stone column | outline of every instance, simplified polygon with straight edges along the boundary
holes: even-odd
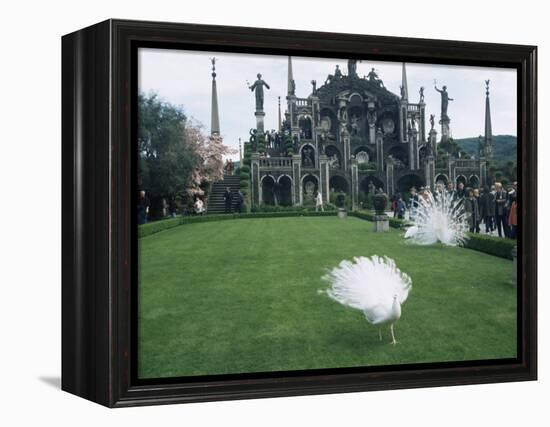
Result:
[[[483,186],[487,184],[488,184],[487,174],[486,165],[486,161],[485,157],[481,157],[479,161],[479,166],[480,186]]]
[[[344,128],[341,133],[341,138],[343,145],[343,162],[344,170],[347,171],[349,167],[350,157],[351,159],[351,152],[350,154],[351,149],[350,144],[350,137],[349,133],[346,128]]]
[[[293,201],[294,205],[300,205],[301,203],[301,156],[300,154],[294,154],[292,157],[292,171],[293,177],[294,195],[294,199]]]
[[[393,160],[390,156],[387,160],[386,165],[386,183],[387,187],[385,190],[388,195],[393,195],[394,191],[394,165]]]
[[[319,191],[321,191],[324,203],[329,202],[329,158],[325,155],[320,155],[319,158],[320,171],[319,176]]]
[[[381,173],[384,169],[384,153],[383,134],[380,128],[379,128],[376,135],[376,160],[377,170]]]
[[[415,129],[410,129],[409,132],[409,169],[414,170],[419,169],[419,165],[418,142],[418,131]]]
[[[420,140],[423,144],[426,140],[425,115],[425,103],[420,101],[419,106],[420,113],[419,124],[419,130]]]
[[[432,151],[430,154],[435,158],[433,159],[437,159],[437,132],[435,129],[431,129],[429,133],[429,145]]]
[[[358,190],[359,186],[358,177],[358,165],[356,159],[351,159],[351,190],[352,210],[356,210],[358,206]]]
[[[261,193],[259,167],[259,154],[254,152],[251,156],[251,198],[253,206],[259,206],[261,202]]]
[[[400,124],[399,122],[400,134],[400,141],[404,143],[408,141],[407,125],[408,121],[407,106],[407,101],[402,99],[401,104],[399,116]]]
[[[441,124],[441,141],[439,142],[445,142],[449,140],[450,136],[450,120],[448,117],[441,119],[439,123]]]
[[[256,128],[259,136],[260,135],[264,133],[264,122],[265,112],[261,111],[257,111],[255,112],[256,122]]]
[[[430,187],[431,191],[434,191],[435,187],[435,160],[433,156],[432,155],[428,155],[425,167],[425,180],[426,184]]]

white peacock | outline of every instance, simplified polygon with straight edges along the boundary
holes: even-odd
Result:
[[[363,311],[365,317],[368,322],[379,327],[379,337],[382,341],[382,326],[386,324],[390,325],[392,344],[397,344],[394,332],[394,323],[401,318],[401,307],[405,302],[412,287],[412,282],[410,277],[398,269],[394,261],[387,257],[380,257],[375,255],[369,258],[365,257],[356,257],[351,261],[345,260],[326,274],[322,279],[329,282],[329,288],[325,292],[332,299],[343,305]]]
[[[427,196],[425,199],[421,196],[415,211],[414,219],[410,222],[413,224],[409,227],[404,235],[404,239],[410,239],[411,242],[420,245],[428,245],[440,242],[448,246],[455,246],[463,244],[467,238],[468,224],[468,219],[467,214],[464,209],[463,199],[454,197],[452,193],[443,190],[438,192],[434,195],[430,191],[426,191]]]

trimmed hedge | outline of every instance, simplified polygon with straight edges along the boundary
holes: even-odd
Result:
[[[499,257],[509,259],[513,259],[512,254],[512,250],[517,243],[515,240],[499,237],[478,234],[468,233],[468,240],[464,243],[464,247]]]
[[[374,221],[376,216],[374,213],[366,211],[354,211],[349,213],[350,216],[352,216],[369,221]],[[393,228],[400,229],[405,224],[405,220],[395,219],[397,218],[388,217],[389,226]]]
[[[308,207],[306,206],[299,207],[293,206],[285,206],[277,205],[279,206],[269,205],[252,206],[251,213],[260,213],[283,212],[293,212],[302,213],[311,212],[315,212],[315,208],[313,205]],[[333,212],[337,210],[335,206],[329,203],[325,203],[324,206],[325,211]]]
[[[492,236],[471,233],[467,233],[468,237],[464,244],[464,248],[470,249],[507,259],[512,259],[512,250],[517,243],[515,240]],[[372,222],[375,216],[372,212],[359,211],[349,212],[349,215]],[[389,223],[390,227],[399,229],[406,224],[406,221],[393,218],[389,218]]]
[[[173,218],[161,220],[138,226],[138,237],[141,238],[175,227],[186,224],[228,220],[239,219],[266,218],[293,217],[310,216],[314,217],[331,216],[335,216],[336,211],[314,212],[316,211],[288,211],[286,212],[267,212],[223,214],[215,215],[193,216]]]
[[[267,212],[260,212],[237,214],[228,214],[182,217],[165,219],[138,226],[138,238],[144,237],[185,224],[238,219],[261,218],[295,217],[306,216],[318,217],[325,216],[334,216],[337,211],[331,211],[319,212],[304,210],[294,211]],[[512,259],[512,250],[517,243],[515,240],[492,236],[470,233],[468,233],[468,238],[464,245],[465,248],[474,250],[507,259]],[[372,212],[358,211],[349,212],[349,216],[355,217],[369,221],[374,221],[375,216]],[[401,228],[406,221],[392,218],[389,218],[389,225],[393,228]]]
[[[138,236],[139,238],[147,236],[168,229],[175,227],[180,225],[181,218],[168,218],[170,219],[165,219],[152,222],[138,226]]]

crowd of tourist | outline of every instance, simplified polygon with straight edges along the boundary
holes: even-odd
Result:
[[[459,182],[455,190],[453,183],[449,183],[446,188],[443,184],[438,183],[432,197],[438,197],[438,194],[446,193],[450,195],[451,200],[458,201],[462,204],[467,217],[470,232],[480,233],[483,228],[484,233],[513,239],[517,238],[518,196],[517,182],[513,182],[509,188],[505,189],[499,181],[490,186],[486,185],[480,188],[466,188],[463,183]],[[428,201],[430,197],[430,188],[424,187],[417,188],[413,187],[410,190],[410,196],[407,204],[400,193],[394,194],[391,200],[393,216],[399,219],[404,219],[408,210],[410,219],[414,219],[421,199]]]

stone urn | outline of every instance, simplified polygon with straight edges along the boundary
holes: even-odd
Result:
[[[345,209],[345,194],[343,193],[339,193],[336,197],[336,205],[338,209],[338,217],[342,219],[347,217],[347,213]]]
[[[374,228],[374,232],[384,232],[389,231],[389,218],[385,213],[387,205],[388,199],[387,195],[381,191],[373,196],[373,204],[375,209]]]
[[[382,192],[379,192],[373,196],[373,203],[376,215],[385,215],[388,199],[387,195]]]

